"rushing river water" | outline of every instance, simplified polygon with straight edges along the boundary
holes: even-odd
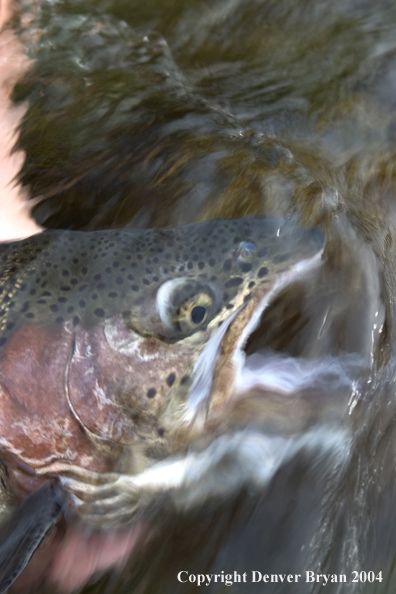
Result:
[[[303,574],[308,570],[323,574],[346,574],[349,584],[327,583],[327,592],[391,593],[395,590],[396,534],[396,361],[395,354],[396,243],[396,3],[387,0],[149,0],[144,3],[133,0],[60,1],[25,3],[13,24],[34,63],[28,74],[15,86],[14,101],[30,101],[18,140],[26,155],[20,178],[37,202],[32,212],[39,226],[90,231],[108,228],[174,226],[208,219],[266,215],[288,218],[296,215],[303,224],[318,226],[327,236],[321,267],[279,293],[263,314],[260,324],[245,346],[246,363],[235,389],[261,403],[260,435],[274,436],[268,451],[275,461],[270,469],[257,470],[259,487],[231,490],[230,495],[178,513],[156,516],[146,546],[133,554],[122,574],[111,574],[85,592],[189,593],[197,590],[196,582],[179,583],[176,576],[182,569],[194,574],[234,573]],[[231,585],[233,593],[321,592],[324,583],[253,583]],[[352,582],[354,572],[382,572],[383,581]],[[227,590],[223,582],[200,587],[216,594]]]

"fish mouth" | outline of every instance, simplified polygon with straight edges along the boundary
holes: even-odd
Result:
[[[222,324],[210,339],[196,361],[192,374],[193,380],[184,412],[183,421],[187,424],[193,423],[195,427],[211,423],[214,417],[221,416],[225,406],[235,397],[239,398],[253,387],[262,390],[277,390],[286,394],[295,390],[296,383],[290,381],[288,386],[286,381],[270,382],[271,373],[269,372],[260,379],[259,374],[255,374],[256,380],[253,379],[252,369],[247,366],[247,357],[244,348],[249,338],[259,325],[264,311],[268,308],[281,291],[290,285],[308,276],[320,267],[323,251],[322,249],[313,256],[300,261],[278,276],[271,288],[256,292],[249,301],[237,308]],[[276,368],[273,375],[277,377]]]

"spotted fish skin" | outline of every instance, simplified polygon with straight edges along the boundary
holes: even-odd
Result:
[[[222,323],[241,310],[246,302],[245,313],[258,297],[272,288],[281,274],[296,263],[321,251],[325,240],[317,229],[301,229],[292,222],[278,219],[211,220],[176,228],[141,230],[122,229],[91,232],[49,231],[22,241],[0,245],[0,447],[44,476],[56,474],[69,465],[99,472],[114,471],[135,474],[175,451],[190,438],[179,436],[183,418],[183,409],[193,384],[194,364]],[[242,331],[234,321],[232,333]]]
[[[159,287],[167,281],[179,278],[205,281],[218,285],[216,313],[226,307],[233,309],[232,302],[236,295],[278,271],[291,261],[302,257],[302,247],[324,242],[316,230],[298,232],[284,221],[277,219],[242,219],[229,221],[217,220],[168,229],[134,230],[125,229],[90,232],[64,231],[48,231],[19,242],[0,245],[0,346],[4,344],[13,331],[25,324],[62,324],[69,320],[75,324],[92,325],[121,313],[128,324],[133,319],[140,334],[166,336],[161,320],[155,319],[156,313],[155,297]],[[241,246],[247,253],[247,257],[241,257]]]

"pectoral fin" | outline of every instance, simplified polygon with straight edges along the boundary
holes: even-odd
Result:
[[[60,487],[57,485],[48,483],[30,495],[0,528],[0,594],[5,593],[27,565],[32,556],[52,526],[56,523],[63,511],[63,498]]]

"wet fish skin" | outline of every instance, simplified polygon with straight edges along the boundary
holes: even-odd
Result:
[[[92,232],[51,231],[20,241],[0,245],[0,391],[1,395],[0,442],[2,447],[36,470],[56,465],[59,461],[99,472],[117,471],[135,474],[179,448],[173,437],[182,423],[180,408],[188,396],[195,362],[218,327],[256,293],[267,293],[279,277],[296,263],[321,251],[325,237],[316,229],[302,229],[293,220],[244,218],[237,220],[213,220],[175,228],[140,230],[123,229]],[[238,315],[232,329],[233,335],[242,332],[245,322],[238,323]],[[43,418],[52,430],[42,431]],[[128,454],[123,455],[125,445],[133,447]]]
[[[218,286],[216,308],[214,314],[233,300],[249,281],[266,276],[271,276],[295,258],[301,257],[302,238],[308,243],[323,243],[323,238],[318,230],[298,230],[291,222],[280,219],[214,220],[175,228],[140,230],[123,229],[91,232],[63,231],[47,231],[24,240],[0,245],[0,347],[20,325],[35,324],[63,324],[66,320],[92,325],[121,313],[125,321],[143,335],[154,335],[175,340],[182,338],[189,333],[166,328],[156,315],[154,295],[163,283],[177,278],[194,279],[207,286]]]

